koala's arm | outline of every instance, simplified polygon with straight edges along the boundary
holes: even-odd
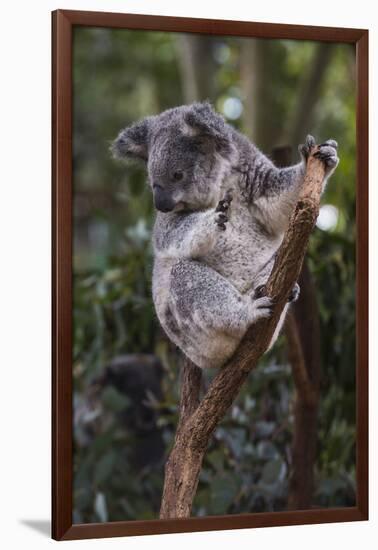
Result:
[[[281,169],[274,166],[270,160],[261,154],[256,160],[256,167],[254,175],[254,180],[252,184],[251,202],[253,206],[253,211],[264,225],[272,232],[283,232],[286,228],[291,213],[296,202],[305,172],[305,165],[304,161],[291,167]]]
[[[296,203],[301,185],[305,174],[308,155],[315,142],[312,137],[308,136],[304,145],[300,146],[302,161],[294,166],[286,168],[277,168],[264,154],[256,150],[252,163],[246,163],[242,177],[244,187],[255,214],[268,229],[273,232],[282,232],[286,229],[292,210]],[[325,164],[325,177],[323,185],[323,191],[328,179],[335,169],[338,163],[337,150],[337,142],[330,140],[319,146],[319,152],[318,156]]]

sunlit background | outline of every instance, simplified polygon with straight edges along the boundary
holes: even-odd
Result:
[[[339,141],[340,164],[325,193],[307,259],[313,278],[320,318],[321,382],[314,488],[310,506],[353,506],[355,501],[355,123],[355,58],[352,46],[296,41],[262,40],[78,27],[74,32],[74,373],[74,419],[75,425],[74,522],[86,522],[157,518],[165,463],[177,419],[179,357],[158,326],[151,301],[151,231],[154,215],[143,166],[114,162],[109,152],[109,144],[121,128],[143,117],[180,104],[208,98],[229,122],[249,136],[265,153],[275,158],[285,150],[285,161],[298,162],[297,148],[309,132],[320,142],[331,137]],[[237,402],[217,431],[206,458],[192,513],[202,515],[280,510],[287,508],[292,461],[294,389],[284,333],[272,350],[251,375]]]

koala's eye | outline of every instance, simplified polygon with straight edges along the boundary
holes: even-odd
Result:
[[[183,179],[184,175],[185,174],[181,171],[175,171],[173,174],[173,179],[176,181],[181,181]]]

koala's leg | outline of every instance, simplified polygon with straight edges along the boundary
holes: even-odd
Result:
[[[249,326],[260,318],[269,316],[271,312],[271,299],[265,296],[258,299],[252,299],[250,295],[242,294],[226,279],[213,269],[200,262],[193,260],[179,260],[172,268],[171,272],[169,297],[165,309],[159,316],[161,322],[171,339],[199,366],[220,366],[233,353]]]
[[[270,316],[271,310],[271,299],[266,296],[254,298],[246,294],[242,294],[225,278],[212,268],[200,262],[193,260],[180,260],[172,268],[171,275],[170,296],[174,302],[175,310],[186,319],[191,318],[198,326],[208,330],[213,329],[228,332],[237,335],[243,334],[251,323],[262,317]]]

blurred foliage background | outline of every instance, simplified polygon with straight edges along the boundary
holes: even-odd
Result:
[[[349,45],[333,45],[302,41],[250,39],[80,27],[74,30],[73,52],[74,82],[74,141],[73,145],[74,203],[74,523],[157,518],[163,481],[164,463],[175,433],[179,392],[179,356],[158,325],[151,299],[151,231],[154,215],[143,166],[119,164],[110,157],[109,145],[121,128],[149,114],[196,100],[209,99],[230,123],[248,135],[268,155],[276,146],[291,146],[293,161],[298,161],[297,146],[309,132],[320,141],[332,137],[338,141],[341,162],[326,191],[316,230],[312,237],[307,261],[314,280],[320,319],[321,398],[318,412],[317,446],[311,507],[353,506],[355,502],[355,64],[355,50]],[[192,514],[196,515],[255,512],[287,509],[292,460],[294,388],[285,337],[281,335],[273,350],[262,359],[214,437],[206,457]],[[206,375],[205,386],[209,383],[212,373]]]

